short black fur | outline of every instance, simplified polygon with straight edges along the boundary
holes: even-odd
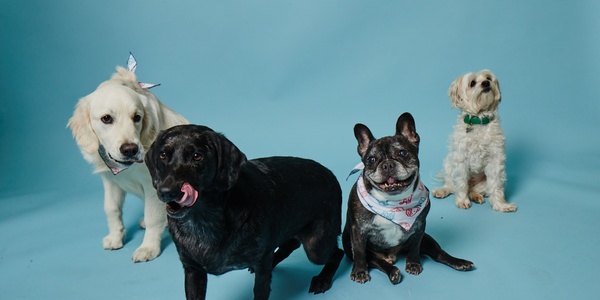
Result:
[[[166,130],[159,135],[146,155],[146,161],[159,197],[167,206],[169,228],[184,268],[186,298],[191,299],[205,299],[207,274],[219,275],[231,270],[247,268],[255,274],[254,299],[267,299],[270,292],[271,270],[302,244],[310,261],[316,264],[325,265],[321,273],[313,277],[309,291],[316,294],[324,292],[330,288],[334,275],[343,256],[343,251],[338,248],[338,240],[341,230],[341,189],[335,176],[326,168],[312,160],[290,157],[273,157],[250,160],[232,143],[222,135],[205,126],[193,125],[182,125]],[[199,192],[198,201],[190,207],[179,207],[175,201],[183,197],[182,186],[186,182]]]

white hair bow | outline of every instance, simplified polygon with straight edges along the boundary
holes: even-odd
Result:
[[[137,66],[137,62],[135,58],[131,52],[130,51],[129,56],[127,62],[127,70],[132,71],[130,72],[135,73]],[[152,84],[148,83],[138,82],[139,85],[144,89],[148,89],[161,85],[159,84]]]

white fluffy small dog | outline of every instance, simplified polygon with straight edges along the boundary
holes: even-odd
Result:
[[[125,232],[122,220],[122,208],[126,193],[130,193],[144,200],[144,217],[140,224],[146,231],[141,246],[134,251],[132,258],[135,263],[152,260],[160,254],[162,235],[166,227],[166,211],[163,203],[158,199],[147,167],[142,163],[145,153],[160,131],[176,125],[189,123],[186,119],[165,106],[150,92],[140,86],[133,72],[118,66],[117,71],[108,81],[101,83],[95,91],[79,100],[72,116],[68,123],[85,160],[94,166],[95,172],[100,174],[104,188],[104,208],[108,222],[109,232],[103,240],[103,248],[111,250],[122,248]]]
[[[450,151],[444,161],[444,168],[442,172],[443,186],[433,191],[432,195],[437,198],[443,198],[454,193],[456,206],[465,209],[470,208],[472,201],[480,204],[484,202],[484,197],[489,197],[489,201],[495,211],[510,212],[516,211],[517,205],[505,202],[504,187],[506,181],[505,164],[505,138],[501,128],[498,112],[498,106],[501,100],[501,94],[497,78],[488,70],[483,70],[478,72],[465,74],[457,78],[450,86],[449,93],[453,108],[459,108],[461,112],[458,117],[458,121],[450,138]]]

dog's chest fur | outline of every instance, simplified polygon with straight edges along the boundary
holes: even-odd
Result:
[[[369,249],[379,252],[387,251],[393,248],[401,250],[411,236],[415,233],[425,230],[425,220],[429,206],[425,206],[425,211],[423,211],[415,221],[409,231],[404,230],[401,226],[380,216],[369,211],[363,207],[357,197],[353,201],[356,208],[355,213],[358,216],[356,225],[359,227],[362,234],[367,240],[367,245]]]
[[[494,120],[486,125],[469,125],[462,123],[457,124],[452,139],[452,153],[455,161],[463,161],[468,163],[469,169],[476,172],[484,169],[489,157],[504,157],[504,135],[497,120]],[[467,128],[472,128],[468,132]]]

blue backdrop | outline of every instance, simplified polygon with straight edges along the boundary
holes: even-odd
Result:
[[[373,270],[372,281],[362,286],[349,280],[351,262],[344,260],[331,290],[317,297],[307,294],[310,278],[319,271],[298,250],[273,273],[272,299],[378,299],[383,297],[405,299],[582,299],[599,295],[597,254],[600,249],[598,233],[600,146],[596,123],[600,110],[597,88],[600,65],[600,2],[596,1],[357,1],[72,1],[0,0],[0,289],[3,299],[183,299],[183,272],[170,236],[165,234],[163,255],[148,263],[133,264],[129,257],[144,236],[136,224],[141,215],[141,202],[132,197],[126,202],[124,218],[128,231],[126,247],[116,251],[102,251],[101,240],[106,232],[100,179],[84,161],[66,125],[76,102],[113,73],[116,65],[124,65],[130,50],[138,59],[138,79],[163,85],[152,90],[163,102],[195,123],[206,125],[227,135],[250,158],[274,155],[293,155],[315,159],[335,171],[346,196],[353,182],[344,179],[359,159],[352,130],[357,121],[368,125],[376,136],[392,135],[397,117],[406,110],[414,114],[421,139],[421,171],[425,184],[434,189],[458,111],[452,109],[446,93],[451,82],[462,73],[488,68],[500,79],[503,96],[500,110],[507,143],[508,200],[520,206],[512,215],[493,212],[488,203],[465,210],[456,209],[452,199],[433,199],[427,230],[451,253],[474,261],[478,269],[463,274],[424,258],[424,272],[417,277],[404,273],[404,259],[397,262],[405,279],[394,287],[382,273]],[[209,279],[208,299],[251,299],[253,276],[242,270]]]

